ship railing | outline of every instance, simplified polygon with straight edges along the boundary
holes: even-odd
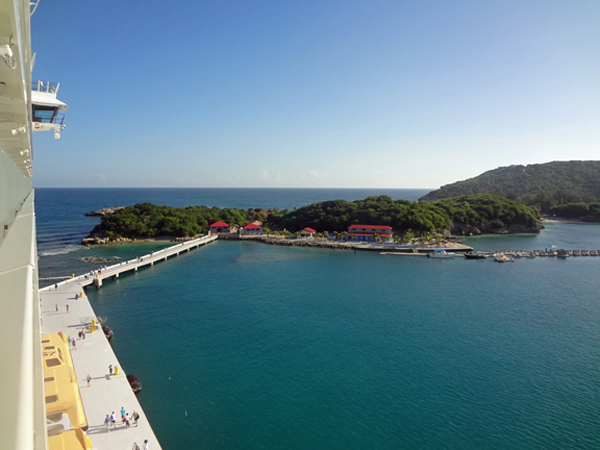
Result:
[[[42,80],[32,81],[31,91],[33,91],[56,94],[58,91],[60,83],[43,82]]]

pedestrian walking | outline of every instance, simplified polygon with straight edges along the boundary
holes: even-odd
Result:
[[[66,308],[66,312],[69,313],[69,306],[67,303]]]
[[[129,428],[130,427],[130,423],[129,414],[126,414],[124,420],[124,421],[126,428]]]
[[[112,375],[113,375],[113,366],[111,365],[109,365],[109,374]]]
[[[83,339],[86,339],[86,334],[85,329],[82,329],[81,331]]]
[[[76,341],[74,338],[72,341],[73,350],[76,350]]]
[[[105,419],[104,422],[106,429],[107,432],[109,432],[110,420],[109,415],[107,414]]]
[[[139,446],[135,441],[132,448],[132,450],[141,450]]]
[[[126,412],[124,408],[123,406],[120,412],[121,412],[121,418],[124,422]]]
[[[110,417],[110,421],[113,427],[116,427],[116,419],[114,413],[114,411],[113,411]]]
[[[78,335],[79,339],[82,339],[82,334],[81,330],[79,330]]]
[[[132,414],[132,419],[133,419],[136,426],[138,426],[138,421],[140,417],[138,412],[135,409]]]
[[[68,345],[70,348],[71,342],[72,340],[70,336],[69,336],[67,340],[68,341]]]
[[[86,378],[88,388],[89,386],[90,388],[91,382],[91,376],[88,374]]]
[[[55,305],[56,312],[58,312],[58,304]]]
[[[149,444],[147,439],[145,440],[144,441],[143,450],[149,450]]]

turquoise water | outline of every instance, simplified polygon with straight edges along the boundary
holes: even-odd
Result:
[[[108,315],[116,336],[112,343],[127,372],[139,375],[145,387],[139,397],[164,448],[250,449],[281,448],[371,449],[597,448],[600,423],[598,396],[600,360],[600,307],[598,300],[600,258],[518,260],[515,264],[459,260],[433,261],[425,258],[384,256],[369,253],[286,248],[232,242],[219,242],[88,292],[98,315]]]
[[[495,235],[484,235],[480,236],[463,238],[462,241],[467,245],[471,246],[476,250],[486,251],[507,250],[539,250],[550,249],[553,245],[557,248],[570,249],[600,249],[600,224],[594,223],[546,223],[543,231],[539,234]]]
[[[276,247],[259,244],[220,241],[128,275],[87,292],[98,315],[107,316],[116,336],[111,342],[126,372],[139,375],[144,387],[139,397],[163,448],[240,449],[597,449],[600,435],[600,301],[600,257],[519,259],[515,264],[497,264],[492,261],[440,260],[406,256],[383,256],[375,253]],[[600,226],[551,224],[539,236],[475,237],[464,241],[481,249],[566,247],[600,249]],[[131,256],[156,248],[154,244],[71,251],[39,258],[57,270],[79,253]]]

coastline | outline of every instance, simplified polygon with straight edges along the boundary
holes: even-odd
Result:
[[[300,238],[290,239],[289,237],[272,235],[240,236],[236,234],[228,234],[222,233],[218,235],[218,240],[232,240],[252,242],[258,242],[269,245],[292,247],[303,247],[342,250],[413,253],[418,254],[428,253],[438,249],[462,252],[468,252],[473,250],[473,248],[457,242],[448,242],[440,245],[428,244],[414,244],[378,243],[335,241],[323,239],[311,238]],[[164,236],[156,239],[129,239],[127,238],[107,241],[105,240],[99,241],[92,245],[84,243],[87,238],[81,243],[89,247],[146,243],[175,242],[185,242],[196,239],[198,237],[188,238],[175,238]]]
[[[542,220],[543,223],[553,223],[574,224],[600,224],[600,222],[591,222],[578,219],[567,219],[558,217],[554,217],[550,218],[544,217]]]
[[[203,235],[198,235],[193,237],[183,237],[163,236],[159,236],[155,238],[118,238],[114,239],[102,238],[94,238],[86,237],[81,241],[81,245],[88,247],[114,245],[129,244],[152,243],[184,242],[196,239]]]
[[[548,216],[544,216],[543,218],[542,216],[542,223],[584,223],[584,222],[578,219],[567,219],[565,218],[552,216],[552,217]]]

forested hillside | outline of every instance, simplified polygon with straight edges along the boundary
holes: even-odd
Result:
[[[220,220],[232,225],[244,225],[255,218],[248,217],[254,212],[230,208],[210,208],[203,206],[190,206],[182,208],[159,206],[149,203],[143,203],[121,209],[110,215],[103,216],[100,224],[93,229],[90,236],[99,236],[111,238],[123,237],[128,238],[152,238],[160,236],[189,237],[207,232],[210,224]]]
[[[538,232],[537,209],[504,198],[492,195],[478,195],[428,202],[414,202],[403,200],[394,200],[388,196],[375,196],[353,202],[334,200],[307,205],[290,212],[274,210],[268,217],[266,227],[275,230],[299,231],[309,226],[319,231],[346,231],[351,224],[389,225],[396,233],[403,234],[407,232],[419,234],[459,230],[461,235],[465,226],[478,230],[468,232],[495,232],[501,229],[511,231],[517,227],[519,232]],[[196,206],[181,208],[154,205],[149,202],[124,208],[110,215],[103,216],[100,224],[91,231],[90,238],[96,237],[141,239],[161,236],[190,237],[205,233],[212,222],[223,221],[233,225],[242,226],[253,220],[264,219],[265,215],[253,210]]]
[[[432,203],[426,202],[414,202],[403,200],[393,200],[388,196],[370,197],[352,202],[341,200],[334,200],[308,205],[286,214],[271,213],[268,224],[272,229],[285,228],[291,231],[297,231],[309,226],[320,231],[345,231],[351,224],[374,224],[391,226],[398,234],[410,230],[417,233],[423,233],[450,230],[458,224],[474,227],[485,232],[518,226],[524,231],[535,232],[539,231],[537,218],[539,210],[508,199],[493,195],[475,195],[437,201]]]
[[[600,197],[600,161],[569,161],[567,162],[554,162],[543,164],[535,164],[526,166],[518,165],[500,168],[486,172],[474,178],[447,185],[422,197],[421,200],[434,201],[439,199],[478,194],[496,194],[525,204],[538,206],[542,212],[549,213],[552,207],[567,203],[585,202],[587,203],[597,201]]]

